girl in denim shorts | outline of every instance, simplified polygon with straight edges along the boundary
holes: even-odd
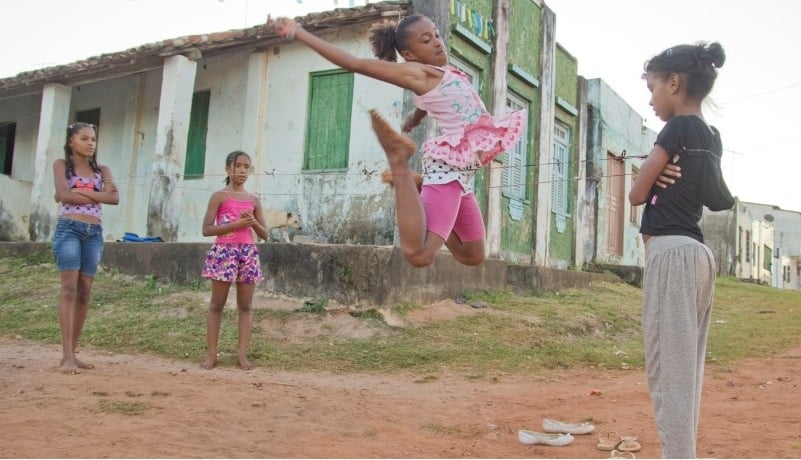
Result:
[[[60,203],[58,220],[52,243],[53,251],[61,282],[58,311],[62,342],[61,371],[66,374],[76,374],[81,369],[93,369],[93,365],[81,361],[74,355],[87,314],[93,280],[103,251],[102,216],[101,204],[118,204],[119,198],[117,188],[113,181],[110,169],[106,166],[98,165],[96,148],[97,134],[95,126],[87,123],[74,123],[67,126],[66,143],[64,147],[65,157],[54,162],[55,200]]]
[[[207,320],[208,356],[201,366],[207,369],[215,368],[217,361],[217,348],[223,309],[232,283],[236,283],[237,289],[238,324],[238,366],[246,370],[252,367],[246,355],[249,342],[252,319],[251,305],[256,284],[263,280],[258,251],[254,239],[253,233],[266,240],[268,236],[262,208],[258,198],[245,190],[244,185],[252,168],[250,158],[245,152],[233,151],[226,158],[226,187],[214,193],[210,198],[203,222],[202,232],[204,236],[216,236],[215,242],[208,252],[202,271],[202,277],[212,281],[212,291]]]

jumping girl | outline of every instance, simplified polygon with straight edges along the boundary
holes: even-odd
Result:
[[[370,38],[376,59],[359,58],[303,29],[299,23],[289,18],[269,19],[266,27],[286,38],[297,40],[344,69],[390,83],[413,92],[417,110],[408,117],[402,128],[404,132],[411,131],[428,113],[434,118],[443,134],[423,143],[423,172],[421,189],[409,165],[409,159],[417,149],[414,142],[396,131],[374,110],[370,111],[374,131],[388,159],[391,173],[384,176],[394,187],[401,252],[412,265],[419,267],[431,264],[442,246],[446,245],[456,260],[467,265],[479,265],[485,258],[484,242],[485,234],[484,222],[473,189],[473,180],[477,170],[517,143],[524,131],[525,115],[522,111],[511,112],[499,117],[490,115],[472,85],[463,73],[448,65],[448,53],[436,26],[427,16],[411,15],[396,23],[389,22],[373,25]],[[398,53],[404,58],[404,62],[396,62]]]

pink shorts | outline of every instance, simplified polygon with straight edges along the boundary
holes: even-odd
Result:
[[[255,244],[214,244],[210,249],[205,260],[201,276],[209,279],[231,283],[256,284],[262,281],[263,277],[257,248]]]
[[[485,239],[485,226],[478,203],[473,192],[465,194],[460,183],[456,180],[446,184],[438,184],[422,185],[421,199],[425,212],[427,224],[427,230],[438,235],[446,241],[452,232],[456,234],[463,243]]]

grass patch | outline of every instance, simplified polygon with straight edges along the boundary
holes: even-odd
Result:
[[[596,283],[590,288],[521,296],[509,291],[464,294],[466,301],[486,303],[487,307],[476,314],[393,329],[377,319],[381,315],[368,309],[360,318],[382,332],[369,338],[352,338],[327,331],[300,341],[286,341],[257,326],[266,318],[286,323],[310,318],[296,311],[255,310],[249,358],[258,367],[285,370],[319,370],[337,372],[416,372],[422,383],[444,371],[458,372],[470,378],[497,381],[508,373],[539,375],[550,369],[589,367],[619,369],[624,366],[635,369],[643,367],[641,324],[641,290],[622,283]],[[111,271],[100,271],[95,278],[92,301],[80,343],[120,354],[146,352],[199,364],[205,356],[206,290],[197,291],[199,285],[181,286],[160,283],[153,276],[140,281]],[[801,294],[723,278],[717,282],[708,347],[708,361],[725,370],[735,358],[766,356],[799,343],[797,331],[801,330]],[[24,259],[0,256],[0,334],[55,344],[60,343],[56,305],[59,287],[57,269],[41,257]],[[219,346],[225,356],[237,354],[236,307],[224,309]],[[328,298],[307,302],[299,311],[322,314]],[[402,317],[419,306],[404,303],[391,310]]]
[[[431,423],[425,424],[422,428],[431,432],[435,434],[447,436],[459,436],[462,432],[461,427],[454,425],[445,425],[436,421],[435,423]]]
[[[99,403],[99,410],[106,413],[115,414],[126,415],[130,416],[143,414],[142,413],[150,407],[145,403],[137,401],[137,402],[116,401],[110,400],[101,400]]]
[[[328,302],[328,298],[324,296],[324,298],[312,301],[306,301],[303,306],[296,310],[300,312],[310,313],[321,314],[325,312],[325,307]]]

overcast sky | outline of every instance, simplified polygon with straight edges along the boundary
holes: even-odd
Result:
[[[545,0],[556,14],[556,38],[579,62],[579,73],[587,78],[602,78],[644,118],[648,126],[658,132],[662,125],[648,105],[649,95],[640,77],[644,61],[671,45],[700,41],[720,41],[728,56],[711,97],[716,105],[705,109],[706,118],[721,130],[724,144],[724,174],[732,191],[743,200],[776,205],[801,212],[801,194],[797,186],[801,162],[801,114],[801,50],[801,0],[669,0]],[[146,43],[179,36],[248,27],[264,22],[268,14],[294,16],[335,7],[335,0],[84,0],[76,3],[59,0],[0,0],[0,41],[5,44],[0,65],[0,79],[25,71],[72,62],[103,53],[119,51]],[[365,0],[338,0],[338,6],[363,5]]]

